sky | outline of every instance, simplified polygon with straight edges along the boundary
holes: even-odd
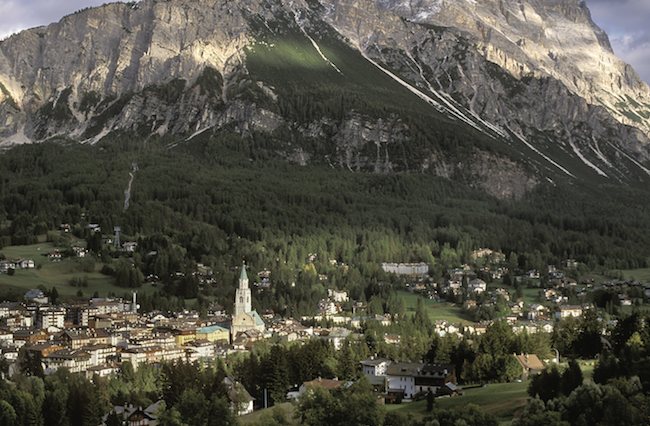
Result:
[[[645,82],[650,84],[650,26],[648,22],[650,18],[650,0],[585,0],[592,13],[592,19],[608,34],[615,53],[618,57],[631,64]],[[64,16],[87,7],[98,6],[111,0],[0,0],[0,40],[21,30],[58,21]]]

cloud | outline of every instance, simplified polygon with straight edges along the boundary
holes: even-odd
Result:
[[[593,21],[608,34],[615,54],[633,67],[645,82],[650,82],[650,31],[648,27],[648,19],[650,15],[650,0],[587,0],[587,5],[591,12]]]
[[[46,25],[54,22],[58,22],[61,18],[84,8],[102,5],[107,0],[68,0],[64,1],[42,0],[0,0],[0,40],[25,29]]]

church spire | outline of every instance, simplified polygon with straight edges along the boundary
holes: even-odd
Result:
[[[250,312],[252,309],[252,303],[251,291],[249,287],[249,280],[246,271],[246,267],[245,263],[242,263],[242,268],[239,280],[239,285],[235,295],[234,312],[234,317],[236,317],[242,313]]]
[[[242,262],[242,266],[241,270],[240,279],[239,277],[240,282],[244,280],[246,280],[247,282],[248,279],[246,271],[246,267],[245,262]]]

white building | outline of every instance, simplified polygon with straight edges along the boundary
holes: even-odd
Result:
[[[36,312],[36,323],[37,327],[43,329],[47,329],[53,327],[60,329],[64,328],[65,317],[66,313],[66,309],[62,307],[48,306],[40,306]]]
[[[387,369],[391,362],[391,360],[387,358],[378,358],[373,356],[360,362],[363,367],[363,371],[364,375],[369,376],[385,376]]]
[[[472,292],[478,294],[485,292],[487,290],[487,286],[486,282],[478,278],[476,278],[471,280],[468,284],[468,292]]]

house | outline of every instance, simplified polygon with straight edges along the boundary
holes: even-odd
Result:
[[[157,424],[156,420],[162,400],[159,401],[151,405],[144,409],[132,405],[120,406],[115,406],[110,413],[105,414],[102,420],[102,424],[107,424],[108,416],[114,413],[118,418],[121,424],[128,426],[153,426]]]
[[[23,258],[16,262],[16,267],[18,267],[22,269],[31,269],[35,268],[35,263],[33,259]]]
[[[361,361],[360,362],[362,366],[364,375],[369,376],[384,376],[387,368],[391,364],[391,360],[387,358],[380,358],[372,356],[372,357],[366,359]]]
[[[320,377],[307,382],[303,382],[299,389],[299,396],[310,390],[317,387],[321,387],[329,391],[329,390],[337,388],[341,386],[345,382],[334,379],[324,379]]]
[[[241,383],[235,381],[227,377],[223,379],[228,389],[228,395],[230,402],[230,408],[233,413],[238,416],[248,414],[253,412],[255,398],[251,396]]]
[[[318,313],[319,315],[328,317],[329,316],[335,315],[340,312],[340,307],[335,303],[328,299],[323,299],[318,302]]]
[[[53,250],[48,253],[47,256],[50,261],[61,261],[61,253],[57,250]]]
[[[24,299],[27,301],[31,301],[42,304],[47,304],[49,299],[45,295],[43,291],[38,289],[33,289],[29,291],[24,295]]]
[[[137,248],[137,242],[125,242],[122,246],[123,250],[127,252],[135,252],[136,246]]]
[[[436,393],[447,383],[456,384],[455,366],[450,364],[432,364],[401,362],[393,362],[388,367],[385,373],[388,379],[388,395],[401,400],[411,401],[417,393],[432,391]]]
[[[563,305],[565,306],[560,306],[559,310],[555,313],[556,319],[563,319],[569,317],[569,316],[577,318],[582,316],[583,310],[581,306],[573,305]]]
[[[478,294],[485,292],[487,288],[487,286],[486,282],[478,278],[476,278],[471,280],[468,284],[468,291],[473,293]]]
[[[625,294],[619,294],[618,296],[620,301],[620,305],[623,306],[632,306],[633,302],[632,303],[632,298]]]
[[[526,277],[530,279],[539,279],[540,277],[540,272],[536,270],[530,270],[526,273]]]
[[[521,380],[526,380],[532,375],[537,375],[546,368],[535,354],[519,354],[521,355],[514,354],[517,360],[522,368]]]
[[[546,309],[543,305],[539,304],[533,304],[529,306],[529,308],[527,318],[530,320],[535,320],[540,316],[545,314],[546,313]]]
[[[343,303],[349,301],[349,297],[346,291],[340,291],[328,289],[328,296],[334,300],[332,301],[339,303]]]

